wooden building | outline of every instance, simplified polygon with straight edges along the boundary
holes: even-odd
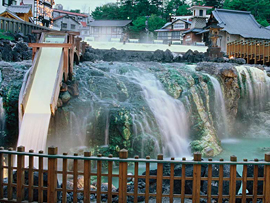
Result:
[[[170,43],[174,41],[179,41],[182,45],[183,40],[183,36],[182,38],[183,32],[184,32],[190,29],[191,25],[191,22],[189,21],[183,20],[179,18],[175,20],[174,20],[171,22],[165,24],[161,29],[155,30],[156,33],[157,31],[157,40],[162,40],[164,44],[165,43]]]
[[[0,15],[2,17],[9,18],[22,21],[28,22],[32,22],[32,16],[33,18],[32,9],[30,5],[21,5],[17,6],[13,5],[8,7],[7,8],[4,12],[3,11]]]
[[[231,42],[241,40],[245,41],[254,40],[270,40],[270,30],[264,27],[258,23],[252,14],[248,11],[242,11],[222,9],[216,9],[212,12],[209,22],[214,18],[213,22],[217,21],[219,26],[223,28],[220,32],[220,37],[217,42],[217,46],[221,47],[221,51],[227,53],[227,44]]]
[[[207,10],[212,9],[212,7],[204,6],[192,6],[192,7],[188,9],[191,11],[193,15],[192,20],[191,28],[187,31],[184,32],[183,44],[186,45],[195,45],[199,43],[204,43],[204,41],[205,41],[203,32],[207,22],[209,16],[207,16]]]

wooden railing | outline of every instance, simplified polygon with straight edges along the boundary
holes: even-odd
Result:
[[[32,32],[32,30],[52,30],[49,28],[41,26],[31,23],[23,21],[20,21],[13,19],[2,17],[0,17],[0,29],[6,32],[17,33],[23,33],[24,35],[31,34]]]
[[[48,154],[44,154],[43,151],[35,154],[32,150],[27,153],[24,147],[18,147],[16,151],[0,148],[0,202],[31,202],[35,201],[40,202],[69,202],[67,196],[73,196],[73,202],[77,202],[78,193],[83,195],[83,202],[90,202],[91,195],[99,203],[106,194],[107,202],[111,202],[117,197],[117,202],[126,203],[129,197],[134,197],[134,202],[138,202],[138,197],[143,197],[145,202],[148,202],[150,198],[154,198],[156,202],[161,203],[165,197],[171,202],[175,200],[178,202],[184,202],[188,199],[192,199],[192,202],[199,203],[202,198],[209,203],[213,200],[220,203],[226,199],[231,203],[235,203],[236,199],[240,199],[244,203],[249,199],[256,203],[259,199],[266,203],[270,203],[270,154],[265,154],[265,160],[261,161],[257,160],[251,161],[244,160],[239,162],[235,156],[231,157],[230,161],[213,161],[211,158],[206,161],[202,160],[200,153],[195,153],[193,161],[188,161],[184,158],[180,161],[171,158],[171,160],[164,160],[162,155],[158,155],[157,159],[150,159],[149,155],[146,159],[141,159],[137,156],[134,158],[128,158],[128,150],[121,150],[119,154],[120,158],[104,157],[102,155],[92,156],[90,152],[84,152],[83,157],[76,154],[72,156],[66,154],[60,155],[57,154],[57,148],[53,147],[48,148]],[[237,175],[237,166],[243,165],[243,171],[241,177]],[[118,178],[119,189],[113,189],[113,179]],[[145,165],[145,174],[139,175],[139,165]],[[246,190],[251,181],[253,188],[251,194],[247,194]],[[164,181],[169,185],[169,191],[163,192],[163,186]],[[128,191],[129,184],[126,179],[132,179],[132,186],[134,190]],[[242,189],[238,195],[236,186],[239,181],[242,185]],[[229,182],[229,187],[224,195],[223,188],[225,182]],[[202,184],[207,183],[205,194],[201,193]],[[263,191],[258,193],[258,183],[263,183]],[[140,181],[144,182],[144,190],[138,190]],[[132,166],[133,174],[128,174],[128,166]],[[252,175],[248,177],[248,167],[253,169]],[[107,183],[107,191],[102,190],[102,184]],[[154,186],[156,191],[152,193],[148,190]],[[218,187],[218,192],[213,192],[212,187]],[[83,177],[79,187],[78,181],[78,177]],[[73,186],[68,185],[68,180],[73,181]],[[180,185],[180,189],[175,191],[176,184]],[[189,184],[191,192],[186,191],[187,186]],[[150,171],[150,166],[158,170]],[[176,167],[179,172],[179,165],[181,168],[180,172],[176,173]],[[205,169],[205,174],[202,176],[202,169]],[[258,172],[263,168],[263,175]],[[114,165],[120,166],[114,169]],[[191,168],[193,172],[188,172]],[[92,185],[95,181],[95,187]],[[60,179],[62,183],[60,187]]]
[[[238,58],[242,58],[246,59],[247,63],[250,64],[261,64],[265,65],[270,63],[270,41],[268,40],[240,40],[238,41],[234,41],[227,44],[227,55],[230,57]]]

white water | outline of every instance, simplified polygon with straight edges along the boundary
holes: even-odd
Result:
[[[164,90],[160,82],[153,74],[137,72],[133,72],[129,74],[132,78],[136,80],[143,90],[143,94],[150,108],[153,113],[155,118],[161,134],[162,144],[162,151],[164,155],[168,156],[172,156],[176,157],[188,155],[189,151],[188,149],[189,145],[188,138],[189,140],[188,129],[188,120],[184,106],[181,101],[175,99],[168,95]]]
[[[59,64],[62,52],[62,48],[44,48],[41,50],[41,54],[38,66],[30,93],[27,105],[25,109],[25,113],[22,121],[17,146],[25,146],[25,150],[28,151],[32,149],[36,152],[40,150],[45,150],[46,146],[48,129],[51,115],[50,105],[55,83],[55,80],[57,76],[57,71]]]
[[[215,94],[215,105],[216,117],[218,120],[217,125],[218,123],[218,131],[219,137],[223,138],[227,138],[228,136],[228,125],[226,109],[225,103],[221,87],[219,81],[214,77],[210,75],[208,75],[211,81],[214,88]]]
[[[5,131],[5,125],[6,121],[5,114],[5,110],[3,106],[3,99],[4,98],[0,97],[0,132],[2,136],[4,135]]]

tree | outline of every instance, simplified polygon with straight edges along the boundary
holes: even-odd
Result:
[[[92,13],[92,17],[97,20],[103,19],[112,20],[119,19],[123,19],[119,11],[119,7],[114,3],[109,3],[100,7],[96,7],[96,8]]]

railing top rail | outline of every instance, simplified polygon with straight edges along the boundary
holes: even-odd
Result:
[[[208,164],[214,165],[212,164],[221,165],[270,165],[270,162],[264,161],[207,161],[201,160],[203,161],[199,161],[185,160],[187,161],[179,160],[165,160],[149,159],[145,159],[139,158],[141,159],[132,158],[122,159],[114,157],[113,158],[107,157],[98,157],[94,156],[86,157],[82,156],[62,155],[51,155],[40,153],[35,153],[21,152],[4,150],[0,150],[0,154],[2,154],[23,155],[30,156],[47,158],[62,159],[83,160],[93,160],[108,161],[125,162],[129,162],[150,163],[169,163],[178,164],[195,165],[199,165],[197,164],[204,165],[210,165]],[[270,156],[270,154],[267,154],[267,156]]]

